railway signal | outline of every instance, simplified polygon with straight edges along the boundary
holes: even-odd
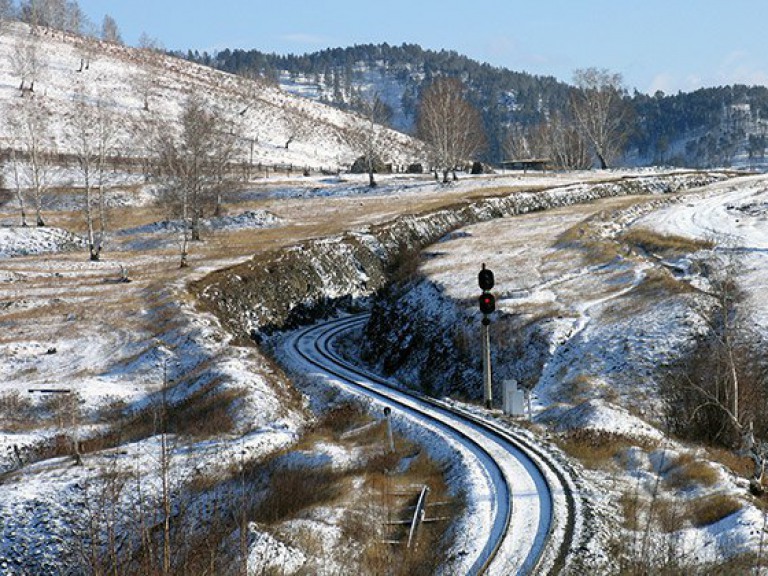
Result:
[[[482,268],[478,275],[478,279],[479,287],[484,291],[489,291],[494,287],[495,281],[493,272],[489,269],[486,268],[485,263],[483,263]]]
[[[495,299],[494,295],[490,293],[484,292],[479,299],[479,307],[481,312],[486,316],[494,312],[495,308]]]
[[[489,315],[495,311],[495,297],[490,291],[495,285],[494,273],[483,264],[478,276],[478,284],[482,291],[478,301],[480,310],[483,315],[482,322],[483,368],[484,394],[484,401],[486,408],[490,409],[492,406],[492,380],[490,350],[490,337],[489,332],[490,320]]]

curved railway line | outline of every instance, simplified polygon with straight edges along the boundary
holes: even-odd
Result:
[[[362,314],[330,321],[297,331],[287,340],[286,351],[300,369],[310,369],[333,379],[334,384],[354,394],[365,396],[438,435],[447,443],[459,442],[474,458],[488,492],[490,523],[483,533],[485,541],[476,547],[468,569],[469,574],[557,574],[569,565],[571,551],[584,539],[584,514],[573,474],[551,454],[522,434],[466,409],[393,387],[393,383],[352,364],[340,356],[334,346],[335,341],[345,333],[360,327],[368,317]]]

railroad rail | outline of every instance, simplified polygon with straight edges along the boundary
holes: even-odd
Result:
[[[335,343],[343,334],[359,328],[367,319],[367,315],[361,314],[330,321],[294,332],[286,341],[285,351],[295,368],[311,370],[333,380],[333,384],[355,395],[362,395],[392,410],[401,417],[418,423],[444,439],[446,443],[458,442],[474,456],[491,495],[490,524],[485,532],[485,541],[476,546],[467,571],[471,574],[557,574],[568,565],[570,553],[583,537],[583,513],[574,478],[545,448],[537,445],[528,437],[477,413],[397,387],[395,383],[352,364],[336,351]]]

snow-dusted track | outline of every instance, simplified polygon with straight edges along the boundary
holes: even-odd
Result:
[[[333,343],[341,334],[357,327],[366,320],[365,314],[332,321],[298,331],[287,341],[286,350],[296,365],[331,377],[335,384],[355,394],[362,394],[398,412],[399,416],[428,429],[449,445],[459,445],[473,460],[474,476],[470,498],[488,501],[488,518],[481,522],[484,541],[469,550],[474,556],[467,563],[467,572],[473,574],[556,574],[566,565],[568,552],[581,535],[581,516],[579,502],[575,499],[573,480],[546,452],[525,438],[482,417],[435,400],[394,389],[390,383],[345,361],[335,352]]]

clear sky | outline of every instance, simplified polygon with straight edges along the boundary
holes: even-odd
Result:
[[[768,85],[768,0],[442,0],[204,0],[78,0],[81,7],[98,26],[107,12],[116,20],[126,43],[135,45],[143,31],[167,48],[215,51],[225,48],[255,49],[283,54],[313,52],[324,48],[386,42],[390,44],[416,43],[425,48],[453,50],[484,63],[539,75],[551,75],[569,83],[576,68],[596,67],[622,73],[627,88],[647,93],[689,91],[700,87],[738,83]]]

